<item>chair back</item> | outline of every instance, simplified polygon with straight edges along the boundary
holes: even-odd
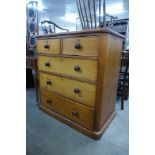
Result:
[[[113,16],[112,16],[106,13],[106,1],[104,0],[77,0],[77,5],[79,17],[82,29],[94,29],[104,27],[112,28],[114,19],[118,18]],[[109,18],[108,23],[106,19],[106,18],[108,17]]]
[[[48,20],[43,20],[45,21],[41,21],[41,25],[43,33],[45,34],[56,33],[56,28],[60,29],[61,30],[67,31],[67,32],[70,30],[62,28],[53,22]]]

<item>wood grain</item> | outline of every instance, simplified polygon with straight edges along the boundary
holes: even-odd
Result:
[[[39,39],[38,38],[37,43],[36,49],[37,53],[41,53],[52,54],[60,54],[60,39]],[[44,45],[48,45],[49,47],[50,48],[45,48]]]
[[[96,29],[90,29],[79,31],[62,32],[60,33],[51,34],[39,35],[35,37],[37,38],[61,38],[66,37],[81,36],[87,36],[98,35],[109,34],[117,37],[118,38],[124,39],[125,37],[125,36],[111,29],[107,28],[100,28]]]
[[[57,93],[64,96],[79,102],[90,107],[94,107],[95,103],[96,93],[96,85],[94,84],[89,84],[84,82],[76,81],[78,80],[73,80],[66,78],[61,77],[47,74],[39,72],[40,85],[41,87]],[[78,88],[80,91],[80,93],[75,93],[74,90]],[[50,85],[46,83],[48,82],[46,81],[50,81],[51,83]]]
[[[45,107],[41,105],[39,107],[40,109],[56,119],[71,127],[84,134],[96,140],[100,139],[102,135],[109,125],[113,119],[115,115],[115,112],[111,115],[105,123],[103,127],[102,127],[100,131],[96,131],[94,130],[92,131],[74,122],[69,119],[68,119],[65,117],[53,111],[48,108]]]
[[[115,110],[115,105],[117,89],[118,79],[120,63],[120,59],[122,44],[122,40],[114,36],[108,35],[110,34],[106,34],[102,36],[101,36],[99,40],[100,40],[99,55],[98,74],[98,81],[99,85],[97,85],[97,93],[95,115],[95,129],[99,131],[110,116]]]
[[[70,38],[66,38],[62,39],[62,54],[73,55],[91,56],[98,56],[98,38],[94,36],[92,37],[80,37]],[[81,49],[76,49],[75,47],[76,43],[79,43],[81,47],[79,48]]]
[[[100,29],[96,30],[89,30],[78,32],[74,32],[55,34],[49,35],[37,36],[38,40],[52,40],[59,39],[59,43],[58,42],[55,47],[59,44],[59,50],[58,49],[53,52],[49,52],[40,51],[43,53],[38,53],[39,79],[40,89],[39,93],[40,109],[57,119],[85,134],[93,138],[98,139],[109,125],[115,115],[115,104],[119,71],[120,63],[120,53],[122,49],[122,43],[124,38],[125,37],[117,33],[108,29]],[[73,71],[75,65],[79,66],[82,71],[81,73]],[[76,50],[74,46],[77,42],[80,43],[80,48]],[[50,67],[46,67],[43,65],[46,61],[50,63]],[[47,100],[51,100],[53,104],[47,104]],[[75,117],[80,113],[80,119]],[[74,118],[71,114],[73,112]]]
[[[71,120],[91,130],[95,129],[94,128],[94,111],[93,109],[77,103],[59,96],[55,95],[47,90],[41,89],[41,105],[42,105],[54,111]],[[51,103],[47,103],[50,102],[51,100]]]
[[[82,56],[77,56],[69,55],[59,54],[61,55],[55,54],[50,54],[38,53],[37,56],[42,56],[53,57],[66,58],[78,59],[91,60],[98,60],[98,56],[88,56],[90,57]]]
[[[66,75],[74,77],[72,78],[77,77],[83,79],[94,81],[96,81],[97,75],[97,60],[93,60],[75,59],[70,58],[52,57],[42,56],[38,56],[38,68],[39,70],[49,72],[61,74]],[[77,66],[78,67],[81,69],[78,71],[76,71]],[[48,66],[46,66],[47,61],[50,65]]]

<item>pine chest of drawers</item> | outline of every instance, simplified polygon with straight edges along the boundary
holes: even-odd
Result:
[[[76,32],[63,33],[48,35],[43,35],[37,36],[37,45],[36,49],[37,55],[37,62],[39,85],[39,106],[41,110],[82,133],[95,139],[98,139],[112,120],[115,115],[115,103],[120,62],[120,57],[122,46],[123,36],[108,29],[100,29],[98,30],[91,30]]]

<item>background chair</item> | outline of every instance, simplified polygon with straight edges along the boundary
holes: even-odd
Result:
[[[124,100],[127,100],[129,95],[129,53],[128,51],[126,52],[122,52],[121,60],[121,64],[119,78],[118,82],[117,95],[121,97],[121,110],[125,109],[124,108]]]
[[[94,29],[104,27],[108,28],[112,28],[113,26],[114,19],[117,19],[117,17],[115,17],[106,13],[106,1],[104,0],[77,0],[77,5],[79,17],[82,29]],[[106,19],[109,18],[109,20]],[[107,23],[108,20],[108,25]]]
[[[48,20],[45,20],[41,22],[41,25],[43,33],[46,34],[52,33],[56,33],[56,28],[61,29],[59,30],[64,30],[68,32],[70,30],[62,28],[53,22]]]

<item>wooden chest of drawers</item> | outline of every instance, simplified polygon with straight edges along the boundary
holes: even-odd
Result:
[[[90,30],[78,32],[61,33],[57,34],[37,36],[37,66],[39,73],[39,105],[40,109],[62,122],[83,133],[97,140],[105,130],[115,115],[115,103],[118,79],[120,64],[120,54],[122,47],[122,43],[124,36],[121,35],[108,29],[100,29],[98,30]]]

